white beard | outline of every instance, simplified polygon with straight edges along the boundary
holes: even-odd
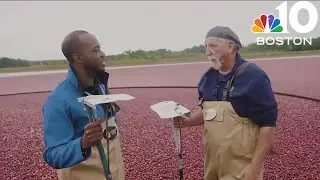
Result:
[[[224,71],[226,72],[219,70],[220,73],[224,75],[226,75],[232,71],[228,70],[230,71]]]
[[[223,62],[224,61],[219,58],[215,58],[217,59],[211,60],[210,59],[211,65],[215,70],[219,70],[221,67]]]

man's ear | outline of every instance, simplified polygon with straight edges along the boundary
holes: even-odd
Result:
[[[82,62],[82,60],[81,56],[80,56],[76,53],[74,53],[73,56],[73,63],[77,63],[76,64],[80,63],[81,65]]]
[[[229,41],[228,48],[228,54],[232,54],[231,53],[236,50],[236,47],[235,43],[231,41],[230,43]]]

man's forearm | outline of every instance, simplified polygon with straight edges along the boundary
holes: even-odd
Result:
[[[91,152],[90,148],[86,155],[86,157],[83,157],[81,149],[81,138],[77,138],[77,139],[71,141],[65,144],[48,148],[46,148],[46,150],[44,154],[44,160],[52,167],[56,169],[67,168],[72,166],[88,158]]]
[[[255,170],[260,171],[267,155],[270,150],[272,149],[275,133],[275,128],[271,127],[261,127],[260,130],[259,134],[255,151],[251,162],[252,168],[257,169]]]

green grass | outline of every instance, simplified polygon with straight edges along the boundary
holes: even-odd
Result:
[[[108,61],[107,63],[107,67],[115,67],[128,66],[143,65],[166,64],[175,63],[198,62],[203,62],[207,61],[205,55],[200,55],[196,56],[183,58],[168,59],[158,60],[130,60]],[[271,51],[273,52],[267,51],[269,52],[241,52],[242,57],[246,58],[247,59],[262,58],[275,57],[297,56],[316,55],[320,55],[320,50],[316,50],[314,51],[309,51],[291,52]],[[24,72],[37,71],[63,70],[68,68],[68,64],[61,64],[57,65],[37,66],[24,67],[8,68],[4,68],[0,69],[0,73]]]

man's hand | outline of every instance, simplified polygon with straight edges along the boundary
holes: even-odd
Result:
[[[190,123],[190,118],[188,116],[184,115],[176,117],[175,118],[174,116],[173,121],[175,128],[181,128],[188,127]]]
[[[253,165],[249,165],[246,170],[245,175],[246,178],[244,179],[249,180],[259,180],[259,176],[261,175],[261,171],[258,170],[253,167],[251,166]]]
[[[203,117],[203,112],[201,108],[197,106],[189,113],[178,117],[173,118],[173,122],[175,127],[178,128],[180,127],[181,128],[195,126],[203,125],[204,122]]]
[[[92,122],[86,125],[84,129],[84,134],[82,137],[81,141],[81,145],[82,149],[86,149],[97,145],[97,142],[103,138],[103,131],[101,124],[104,120],[100,118],[99,118],[94,122]]]

